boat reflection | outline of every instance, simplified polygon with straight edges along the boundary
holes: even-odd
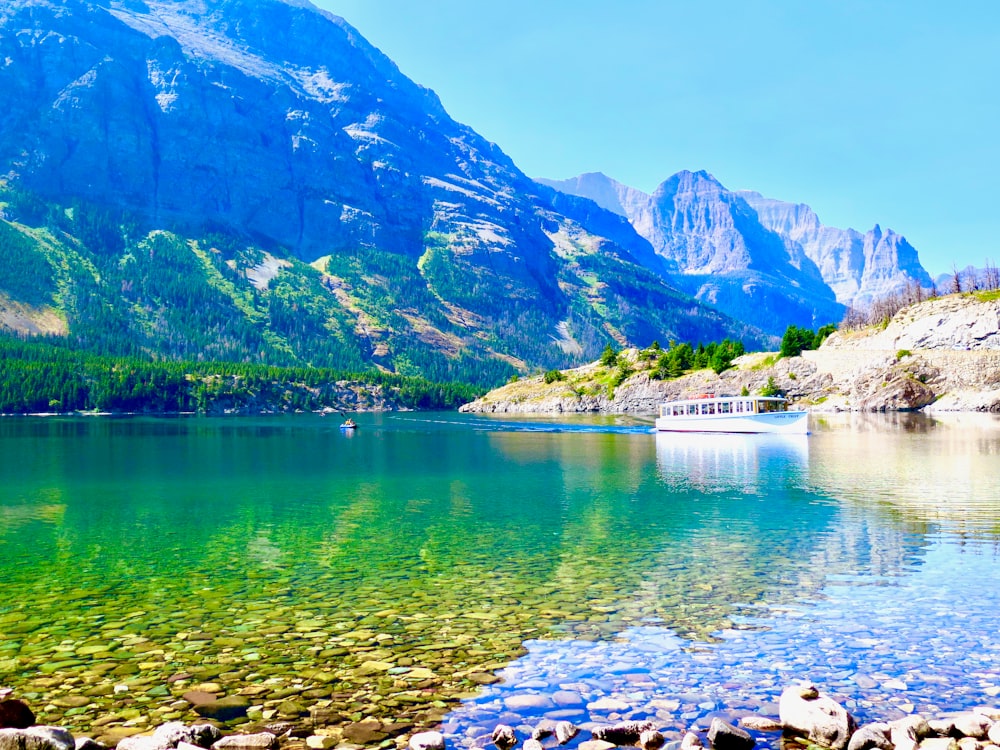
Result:
[[[658,471],[662,480],[669,485],[689,485],[703,492],[721,492],[736,491],[755,494],[763,492],[777,481],[784,479],[799,479],[807,473],[809,460],[809,438],[805,435],[755,434],[661,433],[656,433],[656,452]]]

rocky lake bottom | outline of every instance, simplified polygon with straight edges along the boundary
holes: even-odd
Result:
[[[912,713],[946,713],[998,702],[1000,671],[1000,423],[991,417],[845,417],[839,421],[814,420],[810,437],[653,435],[642,421],[611,418],[509,421],[444,414],[369,415],[355,435],[341,435],[335,422],[311,415],[261,419],[0,419],[0,681],[33,707],[39,721],[110,741],[174,721],[213,715],[229,728],[299,720],[323,725],[336,743],[394,746],[412,731],[438,726],[454,746],[484,747],[496,723],[528,727],[546,718],[578,724],[652,718],[671,740],[717,716],[774,715],[781,689],[803,678],[836,695],[860,720],[893,719]]]

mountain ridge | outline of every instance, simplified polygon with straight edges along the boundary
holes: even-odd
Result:
[[[542,184],[596,201],[600,205],[628,218],[638,232],[669,260],[672,281],[703,299],[708,293],[684,282],[682,276],[756,269],[774,273],[776,283],[811,284],[819,282],[833,293],[836,303],[846,307],[862,307],[915,283],[929,289],[932,281],[920,263],[916,250],[901,236],[889,229],[884,232],[878,225],[866,234],[824,226],[810,206],[772,199],[750,190],[730,191],[707,172],[682,170],[661,183],[652,194],[646,194],[599,173],[588,173],[566,180],[536,179]],[[677,204],[699,191],[704,201],[694,214]],[[678,231],[678,221],[688,221],[693,214],[699,223],[695,232]],[[818,316],[830,316],[834,308],[819,305]],[[785,249],[777,249],[778,240]]]

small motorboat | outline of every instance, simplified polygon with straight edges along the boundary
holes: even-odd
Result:
[[[346,431],[352,431],[357,429],[358,427],[357,423],[351,418],[347,418],[340,426],[340,429]]]

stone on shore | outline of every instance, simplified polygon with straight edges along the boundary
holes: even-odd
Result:
[[[801,736],[818,745],[836,750],[845,750],[856,727],[853,717],[839,704],[829,696],[819,692],[814,685],[798,685],[786,688],[782,693],[779,700],[779,716],[785,733]]]
[[[993,722],[990,718],[982,714],[976,713],[966,713],[958,715],[954,719],[954,731],[959,734],[965,737],[971,737],[979,740],[986,739]]]
[[[428,731],[415,734],[410,738],[408,745],[409,750],[444,750],[445,746],[445,739],[442,733],[435,731]]]
[[[848,744],[847,750],[894,750],[894,744],[890,737],[892,729],[888,723],[871,723],[862,726],[853,734]]]
[[[0,750],[75,750],[75,740],[65,728],[49,726],[32,726],[25,728],[6,728],[0,729]]]
[[[619,746],[637,745],[642,733],[655,728],[651,721],[628,721],[610,725],[597,727],[592,730],[592,734],[595,739],[603,740]]]
[[[749,733],[742,729],[726,722],[716,716],[711,722],[707,735],[710,745],[717,750],[750,750],[756,743]]]
[[[223,737],[212,745],[212,750],[272,750],[278,747],[278,737],[268,732],[261,732],[252,734],[234,734]]]
[[[152,735],[144,735],[125,737],[118,742],[117,750],[172,750],[183,745],[199,748],[210,748],[215,742],[221,738],[221,731],[216,727],[209,724],[203,724],[188,726],[180,722],[169,722],[156,728]]]
[[[556,724],[557,723],[550,719],[543,719],[533,728],[531,736],[532,739],[541,740],[551,736],[555,733]]]
[[[27,704],[20,700],[16,699],[9,699],[5,700],[0,700],[0,729],[24,729],[33,726],[36,721],[36,717]]]
[[[987,736],[988,739],[992,744],[1000,746],[1000,720],[997,720],[990,729]]]
[[[958,744],[955,738],[951,737],[933,737],[925,740],[921,743],[921,750],[957,750]]]
[[[556,723],[555,734],[558,743],[562,745],[567,743],[576,737],[580,730],[572,723],[568,721],[560,721]]]
[[[922,740],[932,735],[933,731],[923,717],[915,715],[905,717],[889,724],[890,730],[890,740],[896,750],[917,750]]]
[[[664,745],[666,740],[662,733],[654,729],[643,731],[640,735],[638,745],[643,750],[660,750]]]
[[[491,736],[493,743],[501,750],[508,750],[516,745],[518,741],[516,733],[514,729],[508,725],[502,724],[498,724],[494,729]]]

